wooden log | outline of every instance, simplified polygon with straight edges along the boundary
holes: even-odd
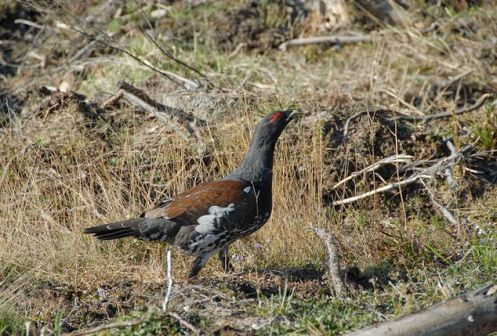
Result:
[[[346,335],[349,336],[397,336],[404,335],[433,336],[444,335],[459,336],[471,336],[488,335],[489,333],[497,331],[497,285],[491,284],[466,294],[457,297],[419,312],[403,317],[397,320],[385,322]]]

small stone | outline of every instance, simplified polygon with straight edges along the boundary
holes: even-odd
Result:
[[[168,12],[164,9],[157,9],[155,10],[154,10],[150,13],[151,17],[156,19],[164,17],[167,13]]]

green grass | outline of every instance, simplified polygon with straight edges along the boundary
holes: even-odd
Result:
[[[296,298],[291,295],[280,295],[267,298],[261,298],[255,311],[256,315],[268,318],[273,321],[267,325],[257,326],[257,335],[283,335],[292,334],[297,335],[320,334],[333,334],[342,333],[346,331],[368,325],[374,322],[375,318],[374,314],[357,305],[353,305],[334,299],[316,299],[304,300]]]
[[[8,306],[2,306],[0,309],[0,335],[20,335],[24,329],[24,322],[22,317],[12,308]]]

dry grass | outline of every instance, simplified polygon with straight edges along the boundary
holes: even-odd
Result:
[[[429,97],[431,85],[472,69],[464,83],[475,83],[481,87],[495,87],[495,65],[481,55],[496,51],[488,37],[496,27],[497,11],[492,4],[453,15],[437,13],[448,34],[423,35],[413,28],[387,28],[371,43],[346,47],[339,51],[319,46],[312,46],[284,53],[269,51],[262,55],[255,52],[242,52],[231,57],[216,49],[211,35],[201,28],[215,18],[215,11],[196,9],[191,13],[178,3],[172,6],[171,18],[186,15],[185,26],[196,30],[198,45],[192,47],[192,40],[172,42],[176,56],[205,70],[214,81],[233,92],[219,107],[222,112],[212,118],[203,133],[209,148],[209,157],[199,157],[195,147],[180,139],[164,125],[126,105],[96,121],[87,120],[72,103],[50,113],[32,111],[28,118],[20,118],[1,129],[0,148],[0,216],[2,225],[0,239],[0,304],[23,310],[21,315],[32,316],[40,304],[28,292],[38,284],[50,283],[92,290],[103,284],[130,281],[148,284],[164,283],[163,247],[129,239],[102,243],[82,234],[84,227],[135,216],[162,197],[180,192],[200,182],[222,177],[240,162],[248,145],[253,127],[261,115],[274,108],[296,105],[306,111],[306,116],[290,127],[279,143],[276,157],[274,183],[274,210],[271,221],[256,234],[233,245],[237,270],[298,268],[310,264],[320,269],[324,263],[325,253],[320,241],[308,228],[310,224],[328,229],[336,234],[343,250],[345,265],[358,265],[365,274],[401,278],[400,285],[386,285],[371,292],[374,304],[386,306],[386,313],[398,315],[453,295],[463,288],[485,280],[497,267],[493,261],[495,245],[495,216],[493,210],[497,204],[497,191],[490,185],[481,199],[471,194],[471,179],[458,171],[462,189],[453,208],[461,218],[467,218],[490,234],[481,239],[472,233],[453,239],[445,222],[431,207],[423,193],[406,191],[402,194],[378,195],[350,206],[335,208],[329,206],[326,199],[332,185],[351,173],[389,155],[411,150],[420,160],[438,154],[436,141],[423,141],[411,147],[396,134],[389,134],[376,119],[363,118],[354,124],[351,142],[338,145],[336,138],[347,117],[366,108],[390,107],[408,114],[429,113],[463,104],[460,94],[455,97],[439,96],[416,107],[403,99],[411,91],[422,97]],[[113,92],[117,81],[122,76],[145,88],[154,96],[175,100],[185,93],[172,92],[170,84],[124,55],[102,55],[76,62],[74,66],[84,66],[84,75],[69,67],[61,70],[74,81],[73,89],[100,100],[104,92]],[[474,116],[463,116],[437,124],[412,126],[413,134],[452,136],[460,148],[474,138],[463,129],[482,129]],[[115,39],[165,69],[177,70],[176,65],[167,61],[137,32],[136,23],[130,22]],[[24,75],[23,88],[59,82],[58,73],[40,69],[38,74],[30,72]],[[354,185],[352,191],[346,186],[331,196],[344,197],[365,191],[381,184],[379,178],[368,176]],[[175,257],[175,271],[177,279],[185,279],[189,258]],[[222,276],[217,262],[211,261],[203,273],[205,277]],[[435,185],[440,195],[448,195],[442,178]],[[77,34],[64,32],[67,41],[78,40]],[[32,95],[30,106],[35,106],[40,99]],[[473,278],[463,275],[469,269],[475,273]],[[199,106],[192,103],[183,107],[193,110]],[[55,38],[47,36],[46,46]]]

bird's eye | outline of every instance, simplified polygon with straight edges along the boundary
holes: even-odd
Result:
[[[271,122],[274,122],[278,120],[284,119],[285,116],[284,113],[278,111],[273,114],[271,118]]]

